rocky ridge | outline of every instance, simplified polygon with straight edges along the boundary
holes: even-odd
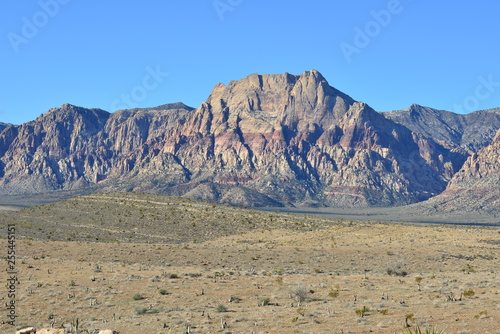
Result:
[[[427,137],[432,138],[444,146],[453,149],[464,149],[470,153],[474,153],[490,144],[496,132],[500,127],[500,108],[476,111],[469,114],[456,114],[452,112],[425,107],[415,104],[409,108],[397,111],[385,112],[384,116],[396,122],[405,126],[414,132],[419,133]]]
[[[84,188],[93,185],[104,189],[148,191],[245,206],[280,205],[356,207],[400,205],[426,200],[442,192],[467,158],[463,121],[451,114],[445,120],[450,129],[433,139],[422,125],[405,126],[401,118],[376,112],[368,106],[331,87],[320,73],[313,70],[298,76],[289,74],[252,75],[240,80],[216,85],[206,102],[195,110],[180,103],[144,109],[122,110],[111,113],[98,109],[86,109],[67,104],[49,111],[32,122],[4,128],[0,133],[0,193],[8,194]],[[474,147],[480,147],[484,140],[474,139]]]

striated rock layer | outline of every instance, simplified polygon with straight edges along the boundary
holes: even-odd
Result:
[[[246,206],[289,205],[356,207],[400,205],[425,200],[442,192],[469,154],[457,145],[450,145],[439,138],[436,142],[421,131],[412,132],[406,125],[399,124],[330,86],[320,73],[313,70],[298,76],[289,74],[271,75],[253,74],[241,80],[215,86],[209,98],[196,110],[181,103],[165,105],[155,108],[117,111],[111,114],[100,109],[88,109],[67,105],[51,110],[33,121],[19,126],[6,126],[0,134],[0,193],[6,194],[80,188],[96,185],[105,189],[149,191]]]

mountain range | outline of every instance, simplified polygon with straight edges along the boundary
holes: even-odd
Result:
[[[153,108],[119,110],[112,113],[99,109],[89,109],[68,104],[51,109],[34,120],[20,125],[0,124],[0,194],[6,195],[92,188],[98,190],[146,191],[236,205],[257,206],[359,207],[404,205],[423,202],[432,209],[455,209],[468,203],[494,212],[498,211],[500,195],[500,109],[482,110],[465,115],[414,105],[407,109],[381,113],[330,86],[318,71],[312,70],[299,75],[283,74],[253,74],[240,80],[216,85],[207,100],[195,109],[181,103],[167,104]]]

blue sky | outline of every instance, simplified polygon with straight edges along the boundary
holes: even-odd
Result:
[[[292,1],[246,0],[147,0],[143,1],[49,0],[4,0],[0,13],[0,121],[19,124],[33,119],[50,108],[67,103],[111,111],[127,107],[145,107],[180,101],[197,108],[208,96],[215,84],[245,77],[252,73],[289,73],[298,74],[311,69],[318,69],[332,86],[380,111],[408,108],[413,103],[464,113],[480,109],[500,107],[499,28],[500,1],[474,1],[374,0],[367,1],[329,0]]]

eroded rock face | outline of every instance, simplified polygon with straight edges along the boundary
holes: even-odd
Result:
[[[38,192],[56,189],[70,189],[96,184],[109,189],[152,191],[174,195],[186,195],[194,198],[248,206],[259,205],[322,205],[352,207],[405,204],[423,200],[442,192],[466,158],[465,152],[447,147],[388,119],[365,104],[359,103],[330,86],[320,73],[313,70],[298,76],[288,74],[272,75],[253,74],[241,80],[217,85],[207,100],[196,110],[181,104],[166,105],[150,109],[121,110],[110,114],[102,110],[81,108],[68,105],[50,111],[34,121],[15,127],[4,128],[0,136],[0,193]]]

